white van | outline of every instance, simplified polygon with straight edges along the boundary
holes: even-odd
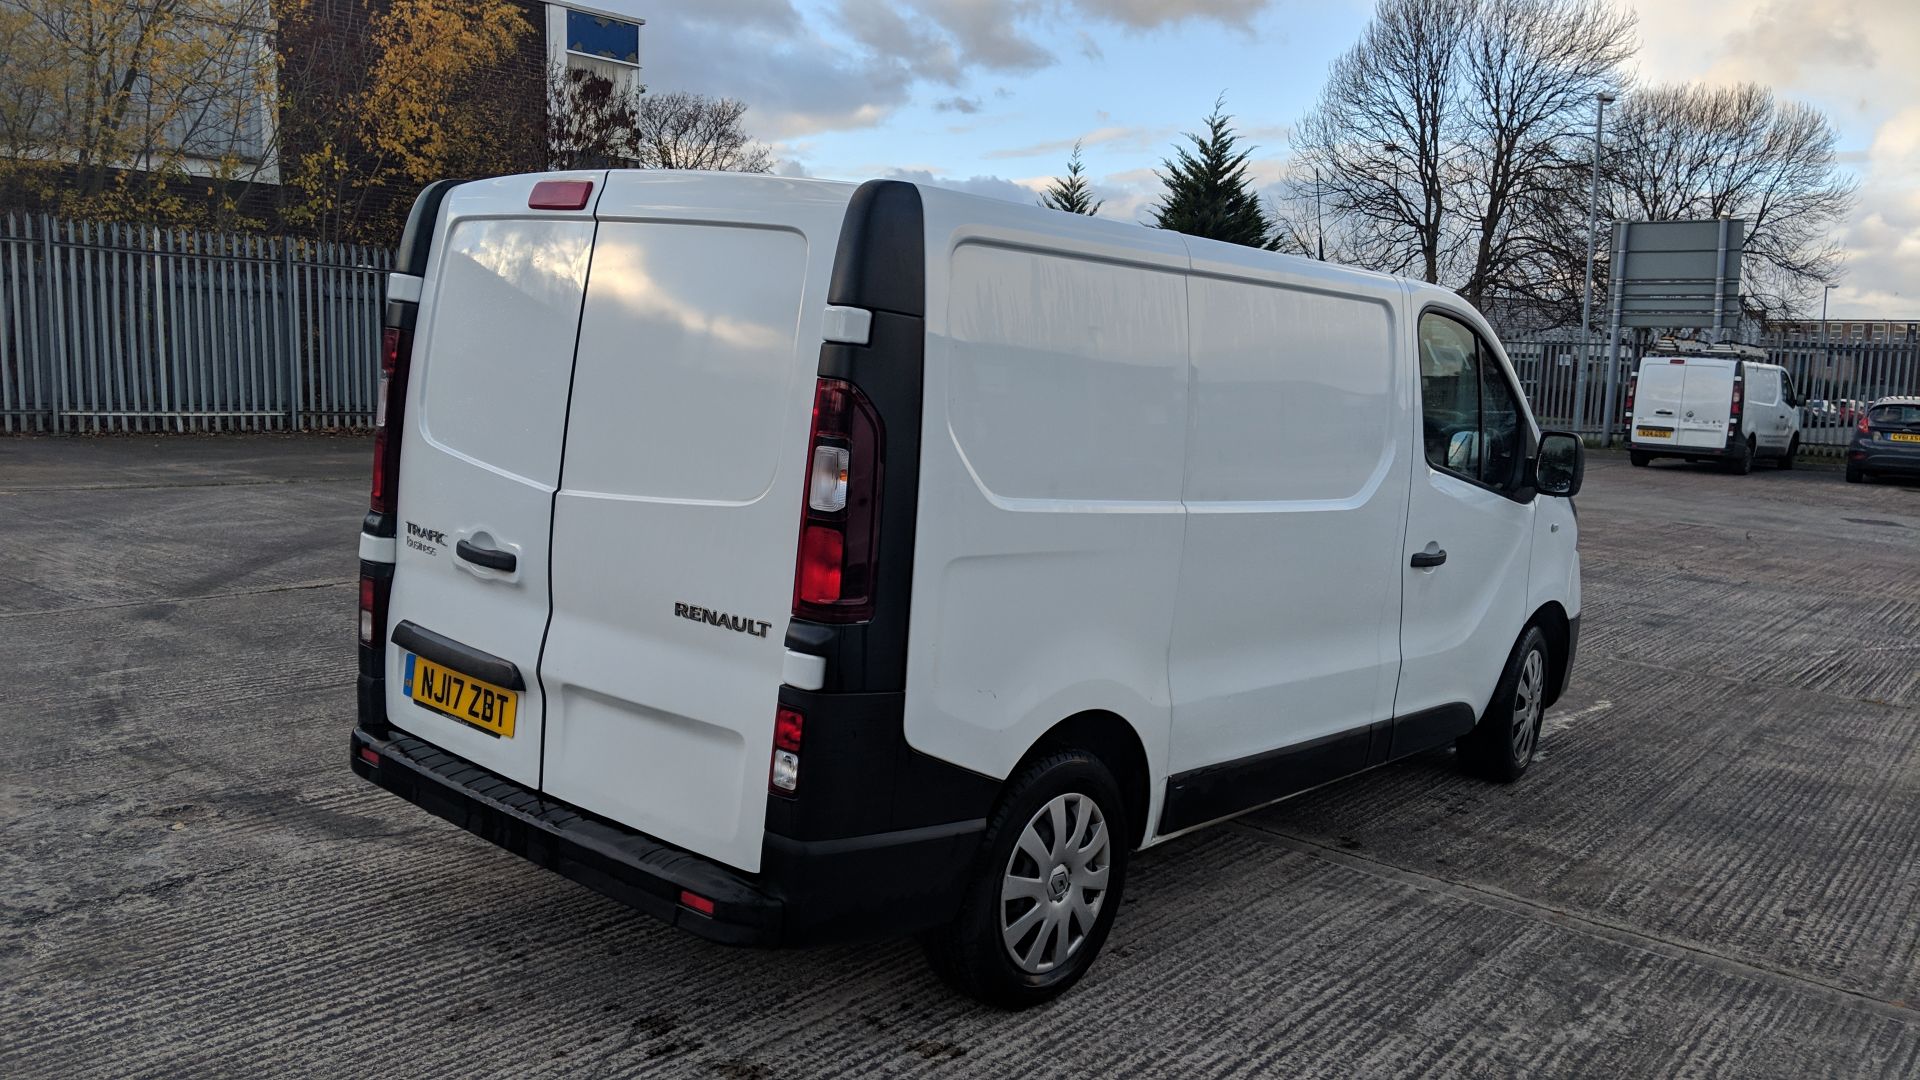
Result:
[[[1765,352],[1749,347],[1723,345],[1683,352],[1650,352],[1642,358],[1637,374],[1629,381],[1624,407],[1631,464],[1644,467],[1657,457],[1677,457],[1692,461],[1716,461],[1734,473],[1747,474],[1759,458],[1771,459],[1782,469],[1792,469],[1800,446],[1801,413],[1794,387],[1784,367],[1764,362]]]
[[[1056,995],[1084,973],[1108,934],[1132,851],[1406,755],[1456,744],[1463,764],[1498,781],[1517,779],[1572,665],[1581,609],[1575,508],[1584,454],[1576,437],[1539,431],[1500,344],[1474,309],[1440,288],[1166,232],[889,181],[853,185],[759,176],[611,171],[434,184],[416,202],[390,288],[372,505],[362,536],[360,712],[350,760],[358,774],[529,859],[707,939],[765,945],[918,934],[949,981],[984,1000],[1015,1007]]]

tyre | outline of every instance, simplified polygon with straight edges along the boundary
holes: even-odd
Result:
[[[1849,483],[1862,483],[1865,478],[1864,472],[1856,466],[1850,464],[1846,467],[1845,474],[1845,480]]]
[[[1635,467],[1647,467],[1650,463],[1652,459],[1652,455],[1641,451],[1630,451],[1629,456],[1630,464]]]
[[[1800,445],[1800,437],[1796,434],[1792,438],[1784,455],[1777,462],[1779,469],[1790,470],[1794,468],[1797,455]]]
[[[1460,762],[1471,773],[1496,782],[1510,783],[1522,776],[1533,760],[1544,711],[1550,669],[1547,639],[1538,626],[1529,626],[1515,645],[1489,705],[1474,730],[1456,744]]]
[[[951,987],[982,1002],[1007,1009],[1032,1007],[1065,992],[1086,972],[1101,949],[1120,903],[1131,833],[1116,780],[1104,764],[1083,750],[1056,752],[1023,770],[1011,783],[989,823],[955,920],[923,941],[930,965]]]
[[[1725,467],[1727,471],[1736,475],[1747,475],[1751,473],[1754,461],[1756,448],[1753,438],[1749,437],[1745,442],[1741,444],[1736,456],[1726,460]]]

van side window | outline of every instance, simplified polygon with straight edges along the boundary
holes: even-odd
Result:
[[[1429,314],[1422,317],[1419,327],[1421,387],[1425,452],[1428,463],[1435,468],[1475,478],[1480,475],[1480,385],[1476,338],[1466,326],[1444,316]]]
[[[1779,373],[1770,369],[1750,369],[1753,373],[1749,379],[1749,398],[1754,405],[1767,406],[1778,404],[1779,398]]]
[[[1499,489],[1510,489],[1518,483],[1524,453],[1524,437],[1519,398],[1494,354],[1465,324],[1440,314],[1426,314],[1420,324],[1421,389],[1426,457],[1432,466]]]

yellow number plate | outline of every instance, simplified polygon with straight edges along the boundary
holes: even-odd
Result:
[[[1890,433],[1888,437],[1891,441],[1920,443],[1920,434],[1900,433]]]
[[[452,670],[412,653],[404,653],[402,668],[405,694],[417,705],[476,727],[496,737],[511,738],[514,733],[518,693]]]
[[[1636,427],[1636,436],[1644,438],[1659,438],[1663,439],[1672,437],[1671,429],[1643,427]]]

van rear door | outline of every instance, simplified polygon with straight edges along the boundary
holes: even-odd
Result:
[[[537,669],[547,618],[551,496],[558,482],[574,343],[595,225],[590,200],[605,181],[601,172],[565,176],[595,182],[586,206],[576,211],[529,210],[535,177],[510,177],[459,185],[447,195],[422,290],[404,420],[396,510],[397,547],[386,656],[387,715],[392,724],[528,788],[539,784],[543,704]]]
[[[740,175],[613,172],[599,206],[553,525],[553,617],[539,674],[548,696],[544,790],[554,797],[742,870],[759,869],[785,632],[792,603],[810,423],[828,285],[841,223],[852,188]]]
[[[1685,367],[1682,362],[1662,357],[1649,357],[1643,360],[1635,385],[1632,441],[1655,445],[1674,445],[1684,396]]]
[[[1683,365],[1672,365],[1685,371],[1676,441],[1679,446],[1718,449],[1727,445],[1736,363],[1728,360],[1702,360],[1689,358]]]

